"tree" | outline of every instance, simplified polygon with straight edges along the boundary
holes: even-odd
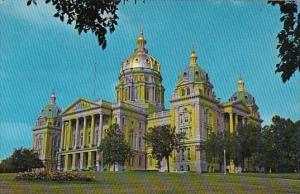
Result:
[[[295,155],[295,159],[297,167],[297,170],[299,174],[300,172],[300,120],[298,120],[295,124],[295,135],[293,137],[294,147]]]
[[[260,132],[260,127],[253,125],[250,124],[242,126],[239,127],[234,135],[234,147],[233,145],[234,151],[234,157],[233,157],[235,165],[241,165],[242,169],[245,169],[245,159],[247,159],[248,163],[247,168],[248,166],[248,170],[250,166],[249,164],[255,155],[258,143],[258,139]]]
[[[223,151],[227,148],[225,148],[226,145],[230,145],[228,144],[226,144],[225,138],[229,137],[225,135],[225,132],[210,132],[207,139],[204,142],[204,147],[206,158],[206,160],[209,165],[209,172],[215,172],[215,167],[214,169],[215,164],[219,164],[219,168],[220,170],[223,163],[224,157]],[[231,148],[228,148],[228,152],[229,150]]]
[[[24,148],[20,147],[22,148],[15,149],[12,155],[1,162],[0,167],[0,172],[20,172],[29,171],[34,168],[39,168],[43,167],[43,165],[42,161],[38,158],[38,154],[36,153],[31,149]]]
[[[114,167],[114,172],[115,170],[115,165],[118,164],[124,166],[126,161],[130,157],[131,153],[130,147],[128,143],[125,140],[124,132],[120,130],[119,126],[117,124],[113,124],[106,130],[105,131],[105,136],[101,142],[100,147],[100,151],[104,152],[103,153],[103,164],[105,165],[109,165],[109,169],[112,164]]]
[[[117,11],[121,0],[44,0],[46,4],[52,3],[56,10],[54,17],[58,17],[62,22],[67,20],[67,24],[73,25],[80,35],[83,32],[87,33],[89,31],[93,33],[97,37],[99,46],[105,49],[107,44],[106,35],[108,31],[111,33],[115,31],[115,26],[116,28],[118,18]],[[37,5],[37,0],[27,0],[27,4],[28,6],[33,4]],[[124,3],[129,0],[123,0]],[[137,0],[134,1],[137,2]]]
[[[256,154],[257,162],[256,164],[260,167],[264,167],[267,170],[271,169],[275,169],[276,167],[275,161],[277,160],[276,156],[274,138],[273,131],[271,127],[267,125],[262,128],[261,134],[258,145],[259,149],[258,149]]]
[[[175,127],[171,127],[170,125],[161,125],[163,126],[150,127],[143,137],[146,142],[147,146],[151,147],[151,153],[154,159],[155,158],[158,162],[158,164],[165,158],[167,162],[167,166],[168,172],[170,172],[169,161],[169,157],[174,149],[178,147],[181,143],[181,141],[184,137],[183,138],[184,134],[176,134],[175,131]]]
[[[284,83],[291,78],[291,77],[297,70],[300,71],[300,12],[298,13],[297,7],[297,3],[293,0],[271,0],[267,1],[273,5],[279,5],[282,16],[281,15],[280,21],[283,22],[283,29],[277,34],[278,42],[277,49],[279,49],[279,56],[281,60],[276,66],[276,73],[281,73],[281,77]]]
[[[285,119],[275,115],[272,119],[272,124],[264,127],[262,131],[260,140],[261,144],[260,154],[258,154],[258,165],[267,169],[271,169],[272,171],[281,172],[292,172],[298,168],[300,146],[299,129],[299,120],[295,123],[289,119]]]

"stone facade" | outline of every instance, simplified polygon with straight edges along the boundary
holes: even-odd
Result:
[[[242,125],[249,123],[260,125],[262,121],[258,112],[258,107],[253,96],[245,90],[243,78],[238,79],[238,90],[230,98],[228,102],[223,103],[215,95],[212,84],[208,75],[198,64],[196,52],[192,50],[188,65],[180,74],[172,96],[170,100],[171,104],[170,109],[164,109],[164,95],[165,89],[162,83],[161,66],[155,58],[150,55],[145,47],[146,41],[142,31],[137,40],[137,47],[132,55],[122,63],[119,78],[119,83],[116,87],[117,102],[109,102],[102,100],[93,101],[80,98],[61,112],[60,109],[50,118],[44,116],[39,117],[38,121],[45,119],[52,124],[56,121],[56,126],[49,125],[37,125],[33,130],[34,139],[33,148],[38,152],[43,154],[39,155],[44,161],[48,160],[56,164],[50,167],[60,170],[103,170],[102,155],[99,150],[99,146],[107,128],[113,123],[117,123],[124,132],[126,141],[130,144],[133,154],[132,158],[125,166],[126,170],[156,170],[156,162],[151,155],[151,150],[147,150],[143,137],[146,130],[151,127],[168,124],[176,128],[176,132],[184,132],[186,136],[182,146],[178,149],[173,151],[170,161],[171,171],[207,171],[207,166],[201,145],[210,132],[228,130],[232,132]],[[166,169],[166,164],[163,160],[161,170]],[[54,94],[52,94],[50,105],[53,100]],[[59,147],[52,146],[59,142]],[[44,139],[39,140],[41,133]],[[55,149],[55,154],[49,153]],[[116,166],[120,170],[124,167]],[[59,140],[53,141],[56,137]]]

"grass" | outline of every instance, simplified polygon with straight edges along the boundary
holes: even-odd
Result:
[[[15,193],[30,193],[34,194],[43,193],[56,193],[54,194],[65,193],[79,194],[88,193],[115,193],[119,194],[126,193],[140,193],[144,194],[149,193],[153,194],[157,193],[161,194],[168,193],[226,193],[300,193],[300,174],[257,174],[253,173],[245,174],[229,174],[225,175],[221,174],[208,174],[186,173],[182,174],[176,173],[140,172],[134,172],[112,173],[107,172],[101,173],[87,172],[87,174],[95,176],[97,180],[90,182],[62,182],[26,181],[18,181],[14,180],[15,174],[0,174],[0,193],[6,194]]]

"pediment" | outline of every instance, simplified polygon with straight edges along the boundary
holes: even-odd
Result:
[[[188,83],[188,81],[184,79],[182,80],[181,81],[177,83],[177,86],[183,85],[187,83]]]
[[[238,102],[234,102],[233,104],[235,108],[242,110],[249,113],[251,112],[250,108],[242,101],[236,101]]]
[[[80,112],[91,109],[100,107],[100,105],[94,102],[81,98],[77,100],[69,106],[63,111],[63,115],[71,114],[73,113]]]

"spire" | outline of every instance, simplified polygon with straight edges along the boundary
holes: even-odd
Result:
[[[238,89],[239,93],[240,91],[244,91],[244,82],[241,74],[240,74],[238,82]]]
[[[141,51],[144,50],[144,47],[146,43],[146,41],[144,37],[143,27],[142,29],[141,27],[140,32],[140,33],[137,40],[137,51]]]
[[[193,46],[192,51],[190,57],[190,66],[193,67],[197,65],[197,56],[194,48]]]
[[[51,105],[55,105],[56,101],[55,91],[56,90],[52,89],[52,93],[50,99],[50,103]]]

